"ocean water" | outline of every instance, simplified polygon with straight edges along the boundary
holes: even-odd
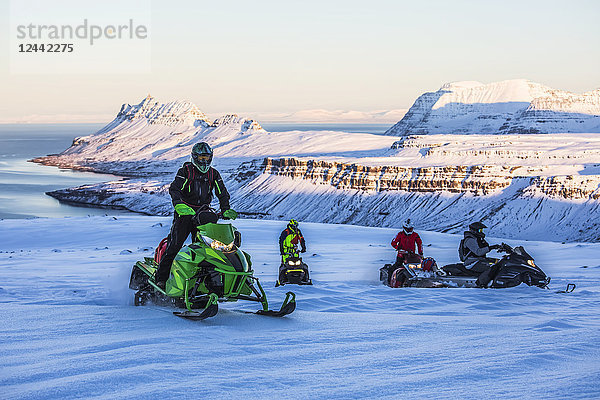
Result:
[[[128,211],[91,207],[61,202],[45,194],[49,191],[88,184],[104,182],[121,178],[109,175],[67,170],[37,164],[27,161],[33,158],[60,152],[69,147],[75,137],[92,134],[101,128],[104,124],[0,124],[0,218],[9,219],[40,217],[57,217],[113,214],[122,214]],[[381,134],[389,128],[391,124],[361,124],[267,123],[262,126],[270,132],[324,130]]]
[[[101,128],[104,124],[54,124],[50,125],[34,124],[18,124],[16,125],[0,125],[0,218],[6,219],[38,217],[55,217],[97,215],[113,215],[127,213],[121,210],[105,209],[62,203],[44,193],[48,191],[117,179],[116,176],[74,171],[39,165],[28,161],[32,158],[60,152],[69,147],[75,137],[90,134]]]

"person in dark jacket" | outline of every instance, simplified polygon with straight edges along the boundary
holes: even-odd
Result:
[[[299,228],[297,220],[291,219],[286,228],[281,234],[279,240],[280,254],[282,257],[282,263],[284,264],[290,256],[298,257],[297,251],[299,243],[301,248],[300,251],[302,253],[306,252],[306,245],[305,240]]]
[[[163,289],[169,276],[171,265],[176,255],[182,247],[189,234],[195,235],[196,229],[196,223],[217,223],[217,216],[209,210],[214,191],[219,201],[221,213],[225,219],[237,219],[237,213],[230,208],[229,201],[230,197],[219,172],[210,166],[213,158],[213,152],[210,146],[205,142],[200,142],[193,146],[191,156],[191,162],[185,162],[178,171],[174,180],[169,187],[169,191],[175,211],[166,249],[155,275],[156,284]]]
[[[482,230],[488,227],[480,222],[475,222],[469,225],[469,230],[464,232],[464,238],[461,242],[459,250],[459,255],[464,263],[465,268],[475,273],[479,274],[476,284],[482,287],[486,287],[495,276],[499,267],[497,263],[497,259],[487,257],[487,253],[493,250],[499,249],[501,245],[490,245],[485,239],[485,234]]]

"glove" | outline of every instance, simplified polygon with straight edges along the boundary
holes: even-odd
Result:
[[[234,220],[238,217],[238,213],[232,209],[229,209],[223,212],[223,216],[224,218]]]
[[[196,213],[193,208],[187,205],[183,204],[176,204],[174,208],[175,208],[175,212],[180,216],[192,215],[192,216],[196,214]]]
[[[303,253],[307,252],[306,251],[305,247],[304,249],[303,247],[300,252]]]

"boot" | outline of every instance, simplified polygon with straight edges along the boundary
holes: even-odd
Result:
[[[475,283],[476,283],[477,287],[483,288],[487,288],[491,280],[491,269],[480,274]]]

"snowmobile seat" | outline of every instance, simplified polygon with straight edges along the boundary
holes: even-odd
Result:
[[[465,267],[463,263],[454,263],[456,264],[451,264],[443,266],[442,268],[448,275],[455,276],[477,276],[480,274],[478,273],[470,270],[466,268]]]

